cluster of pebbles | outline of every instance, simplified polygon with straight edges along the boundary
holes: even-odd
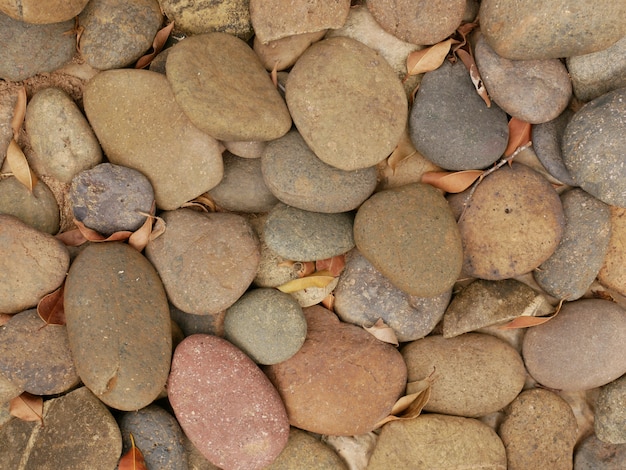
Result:
[[[401,468],[617,469],[626,467],[626,6],[613,0],[556,2],[498,0],[323,2],[272,0],[201,2],[186,0],[74,0],[66,2],[0,0],[0,203],[0,450],[0,469],[114,469],[133,436],[150,469],[378,469]],[[407,54],[447,39],[463,23],[481,23],[469,38],[491,106],[477,94],[473,80],[462,61],[447,60],[434,71],[407,77]],[[501,160],[508,143],[510,118],[532,123],[532,146],[464,192],[452,195],[420,181],[425,171],[490,169]],[[166,229],[140,252],[122,240],[68,247],[56,236],[73,229],[74,221],[105,236],[141,228],[154,207]],[[31,192],[14,176],[5,155],[11,139],[14,110],[22,84],[29,93],[25,119],[18,141],[39,180]],[[292,292],[283,285],[301,278],[303,266],[344,257],[346,267],[324,283]],[[430,380],[429,397],[419,417],[380,424],[399,398],[422,388]],[[46,325],[36,311],[40,298],[62,286],[66,325]],[[22,392],[44,397],[42,422],[11,417],[10,405]],[[159,28],[174,20],[174,34],[146,71],[132,67],[150,48]],[[557,317],[527,330],[500,328],[517,317],[546,316],[561,304]],[[400,346],[380,341],[365,329],[381,320],[394,331]],[[401,161],[387,162],[394,149],[405,152]]]

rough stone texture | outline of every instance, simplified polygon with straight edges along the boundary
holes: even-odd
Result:
[[[218,336],[224,336],[224,331],[223,324],[225,315],[225,311],[216,314],[198,315],[184,312],[170,304],[170,315],[172,319],[180,328],[184,336],[188,336],[199,333],[204,334],[208,334]]]
[[[620,208],[613,206],[611,208],[611,234],[607,251],[603,266],[598,274],[598,280],[604,285],[617,291],[621,294],[626,296],[626,208]]]
[[[38,175],[49,175],[64,183],[69,183],[76,174],[98,164],[102,159],[102,152],[97,139],[87,121],[74,101],[63,91],[57,88],[46,88],[35,94],[27,105],[25,125],[33,151],[29,163]]]
[[[370,167],[379,163],[391,153],[400,139],[406,124],[408,112],[406,94],[396,74],[381,55],[358,41],[344,37],[336,37],[317,42],[309,47],[296,63],[289,74],[286,86],[286,100],[295,125],[308,145],[318,158],[329,165],[347,171]]]
[[[4,280],[0,284],[0,312],[7,313],[17,313],[35,306],[42,297],[59,287],[64,280],[69,264],[69,253],[63,244],[48,234],[44,234],[25,224],[13,216],[0,214],[0,244],[2,251],[0,258],[0,272],[4,273]]]
[[[278,457],[271,465],[267,467],[267,470],[298,470],[307,468],[321,470],[345,470],[348,468],[342,459],[329,447],[308,433],[292,427],[289,433],[289,438],[286,446]]]
[[[307,325],[301,308],[297,301],[290,295],[274,289],[263,288],[249,291],[241,297],[227,310],[224,322],[225,338],[247,354],[255,363],[268,365],[279,363],[292,357],[301,347],[305,340]]]
[[[175,351],[168,386],[168,393],[171,405],[184,432],[208,460],[221,468],[233,468],[260,469],[271,463],[280,453],[287,443],[289,431],[287,415],[280,397],[267,378],[245,354],[227,341],[217,337],[206,335],[192,335],[179,344]]]
[[[490,280],[499,280],[513,277],[530,272],[551,256],[560,241],[564,228],[564,216],[559,196],[549,182],[539,174],[525,165],[513,163],[512,167],[504,166],[485,178],[475,191],[459,224],[464,250],[463,272],[467,275]]]
[[[308,327],[307,337],[301,349],[289,360],[265,368],[265,372],[280,394],[287,410],[290,424],[299,428],[320,434],[343,435],[355,435],[372,431],[377,423],[388,415],[394,403],[404,391],[406,380],[406,367],[399,352],[391,345],[379,341],[360,327],[343,323],[330,311],[320,306],[315,306],[304,309]]]
[[[574,470],[621,470],[626,467],[626,444],[617,445],[613,444],[608,444],[601,441],[593,434],[582,441],[577,447],[574,456]]]
[[[334,310],[342,321],[360,326],[370,327],[382,318],[385,323],[393,329],[400,342],[412,341],[424,337],[433,330],[441,318],[451,296],[451,290],[432,298],[411,296],[406,294],[397,288],[374,267],[357,249],[350,251],[346,257],[346,266],[334,291],[335,299]]]
[[[71,60],[75,51],[75,37],[63,33],[74,28],[74,20],[45,25],[35,25],[22,22],[0,13],[0,42],[3,46],[0,50],[0,79],[16,81],[20,81],[42,72],[50,72],[62,66]]]
[[[429,185],[416,183],[397,188],[378,192],[367,200],[358,210],[354,224],[354,236],[357,248],[374,266],[398,288],[411,295],[423,297],[434,297],[450,289],[458,277],[461,268],[462,254],[460,235],[454,218],[445,199],[438,190]]]
[[[0,372],[0,403],[4,403],[8,405],[8,402],[12,399],[20,395],[24,390],[16,384],[12,382],[5,376]],[[3,415],[0,419],[0,427],[5,421],[5,417],[8,421],[8,417],[4,416],[4,411],[0,411],[0,415]],[[8,415],[8,408],[6,412]]]
[[[577,422],[572,410],[567,402],[554,393],[544,389],[531,389],[522,393],[510,404],[505,413],[505,417],[498,431],[506,449],[508,466],[508,470],[527,470],[533,468],[548,468],[556,470],[567,470],[572,468],[573,449],[577,435]]]
[[[601,390],[595,404],[594,423],[594,428],[596,436],[603,442],[611,444],[626,444],[626,375],[604,386]]]
[[[79,24],[85,28],[80,41],[81,55],[90,66],[100,70],[105,70],[125,67],[131,64],[141,57],[151,46],[154,38],[162,23],[163,18],[159,4],[156,0],[134,0],[130,2],[123,0],[91,0],[79,16]]]
[[[412,420],[390,422],[383,427],[378,442],[369,462],[368,470],[386,470],[392,468],[410,468],[416,470],[429,470],[437,468],[444,468],[450,470],[461,470],[469,468],[481,468],[497,470],[505,470],[507,461],[505,450],[502,441],[491,428],[475,419],[435,414],[426,414]]]
[[[238,215],[226,213],[215,213],[207,214],[186,209],[162,213],[167,228],[164,234],[149,243],[146,249],[146,255],[158,271],[167,292],[169,301],[184,312],[198,314],[217,314],[232,305],[246,290],[254,278],[259,262],[258,240],[246,220]]]
[[[89,82],[84,91],[84,103],[87,116],[110,162],[138,170],[148,178],[153,186],[158,207],[165,210],[173,209],[216,186],[223,177],[223,166],[220,149],[216,140],[197,129],[189,120],[177,104],[166,78],[159,73],[140,70],[114,70],[100,73]]]
[[[607,48],[626,34],[626,4],[609,0],[602,0],[591,3],[581,0],[573,2],[569,0],[560,0],[538,3],[533,0],[486,0],[481,2],[479,14],[482,32],[489,43],[500,56],[515,60],[560,58],[590,53]]]
[[[588,390],[608,383],[626,373],[626,312],[617,304],[607,300],[595,299],[586,299],[564,304],[556,317],[548,322],[530,329],[525,336],[523,346],[523,355],[527,370],[535,380],[547,387],[568,391]]]
[[[0,11],[5,14],[19,21],[34,24],[46,24],[63,22],[72,19],[79,14],[88,2],[88,0],[47,0],[43,1],[39,0],[4,0],[0,2]]]
[[[266,70],[270,71],[276,68],[277,71],[281,71],[291,67],[308,47],[312,44],[322,39],[326,35],[326,30],[289,36],[264,44],[259,40],[258,36],[254,36],[253,48]]]
[[[0,94],[0,165],[3,165],[8,147],[13,137],[12,121],[19,88],[17,87],[9,87]]]
[[[221,142],[228,151],[237,156],[244,158],[260,158],[263,152],[266,145],[266,141],[223,141]]]
[[[566,166],[572,176],[584,190],[607,204],[626,208],[626,166],[623,161],[626,150],[626,141],[623,137],[623,132],[626,125],[626,87],[605,94],[586,104],[573,116],[566,129],[563,139],[563,158]]]
[[[208,33],[187,38],[173,47],[167,58],[166,73],[177,101],[189,118],[198,128],[217,139],[236,141],[265,141],[275,139],[285,134],[291,128],[291,117],[283,100],[260,61],[253,51],[244,41],[225,33]]]
[[[151,403],[163,389],[169,370],[172,344],[171,327],[166,296],[157,272],[149,262],[136,250],[128,245],[117,242],[92,244],[83,249],[72,264],[65,285],[64,303],[70,347],[77,371],[82,381],[98,398],[111,407],[126,411],[139,409]]]
[[[188,458],[188,466],[189,470],[221,470],[210,462],[206,458],[194,445],[183,432],[184,445]]]
[[[574,300],[583,296],[595,279],[603,264],[608,247],[611,226],[610,221],[610,207],[580,189],[572,189],[561,196],[565,219],[565,229],[561,241],[553,254],[533,273],[536,281],[547,293],[559,299]]]
[[[466,7],[466,0],[441,1],[421,0],[409,2],[394,0],[368,0],[367,6],[373,16],[383,29],[404,41],[420,45],[430,45],[440,42],[452,34],[461,23]]]
[[[576,182],[572,177],[564,164],[561,144],[566,127],[574,113],[569,109],[567,109],[556,118],[550,121],[532,126],[531,131],[531,138],[536,156],[544,167],[553,177],[562,182],[571,186],[577,186]]]
[[[495,103],[489,108],[476,92],[466,68],[459,60],[454,66],[446,61],[436,70],[425,74],[422,80],[411,111],[409,122],[411,139],[417,150],[435,164],[451,170],[477,169],[486,167],[500,158],[506,148],[508,137],[508,124],[506,115]]]
[[[327,213],[346,212],[357,208],[373,193],[377,182],[377,173],[375,167],[351,171],[344,171],[324,163],[313,153],[299,133],[295,130],[267,144],[261,160],[263,176],[269,190],[284,203],[308,211]]]
[[[59,223],[60,219],[59,208],[53,194],[45,183],[38,181],[35,185],[32,193],[21,183],[14,177],[0,179],[0,213],[14,216],[30,226],[42,232],[52,234],[56,234],[59,230]]]
[[[256,35],[262,43],[267,43],[284,37],[330,29],[340,28],[344,24],[350,9],[350,0],[338,0],[331,2],[316,0],[293,0],[287,3],[282,0],[250,0],[250,13],[253,27]]]
[[[434,372],[436,376],[431,388],[430,398],[424,409],[426,411],[470,417],[480,417],[499,410],[512,402],[522,389],[526,376],[524,365],[518,352],[500,339],[484,334],[468,333],[463,335],[447,339],[435,334],[410,343],[402,349],[402,355],[407,365],[408,383],[424,379]],[[414,393],[409,385],[406,393]]]
[[[546,122],[556,118],[567,106],[572,95],[572,85],[565,65],[559,59],[530,60],[516,61],[507,59],[498,55],[481,35],[475,46],[475,60],[485,86],[492,100],[496,102],[506,113],[521,120],[535,124]]]

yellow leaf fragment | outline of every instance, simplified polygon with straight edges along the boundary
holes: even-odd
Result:
[[[16,141],[12,139],[7,150],[6,158],[9,168],[18,181],[24,185],[31,193],[38,179],[29,166],[27,159]]]
[[[277,289],[285,293],[291,293],[313,287],[324,288],[336,278],[326,271],[320,271],[312,274],[308,276],[292,280],[277,287]]]
[[[24,421],[40,421],[43,427],[43,401],[42,397],[33,395],[27,392],[23,392],[22,394],[10,400],[9,405],[9,414]]]
[[[399,344],[397,337],[393,329],[387,325],[385,323],[380,317],[373,326],[369,327],[363,327],[367,332],[371,334],[380,341],[398,346]]]
[[[421,181],[424,183],[429,184],[450,193],[459,193],[470,187],[483,174],[483,170],[465,170],[461,171],[455,172],[436,171],[423,173]]]
[[[410,53],[407,58],[407,77],[435,70],[440,67],[450,50],[452,44],[458,43],[459,41],[449,38],[430,47]]]

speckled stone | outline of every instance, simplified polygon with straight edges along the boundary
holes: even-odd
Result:
[[[626,444],[626,374],[618,379],[602,387],[595,403],[594,424],[595,435],[603,442],[611,444]]]
[[[25,0],[3,0],[0,4],[0,11],[9,16],[15,19],[26,23],[37,24],[46,24],[63,22],[71,19],[78,15],[89,1],[87,0]]]
[[[598,275],[598,280],[604,285],[617,291],[626,297],[626,208],[619,208],[611,205],[611,234],[606,256],[602,267]]]
[[[609,444],[601,441],[593,434],[582,441],[577,447],[574,456],[574,470],[621,470],[626,467],[626,444]]]
[[[275,67],[277,71],[281,71],[290,68],[310,45],[324,38],[327,30],[323,30],[315,32],[299,34],[285,37],[265,44],[260,41],[258,36],[254,36],[253,49],[263,64],[267,71],[272,71]]]
[[[223,326],[225,311],[214,314],[199,315],[185,312],[170,304],[170,315],[172,319],[180,328],[185,337],[194,334],[208,334],[218,336],[224,336],[224,330]]]
[[[14,216],[30,226],[42,232],[52,234],[56,234],[59,230],[59,224],[60,218],[59,209],[54,195],[45,183],[38,181],[35,185],[32,193],[20,182],[14,177],[0,179],[0,214],[5,214]]]
[[[289,433],[289,438],[286,446],[274,462],[265,469],[270,470],[298,470],[307,468],[319,470],[345,470],[348,468],[342,459],[328,446],[323,443],[312,435],[296,428],[292,427]]]
[[[576,181],[572,178],[563,161],[563,157],[561,145],[565,129],[574,113],[569,109],[567,109],[556,118],[550,121],[532,126],[531,131],[531,140],[533,144],[533,149],[541,163],[550,174],[558,180],[571,186],[577,186]]]

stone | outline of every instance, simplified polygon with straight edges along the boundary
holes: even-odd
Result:
[[[64,281],[70,261],[68,251],[62,243],[50,235],[41,232],[25,224],[14,216],[0,214],[0,244],[2,251],[0,258],[0,272],[4,273],[4,280],[0,284],[0,312],[7,313],[17,313],[36,306],[40,299],[60,286]]]
[[[417,183],[378,192],[368,199],[358,210],[354,224],[354,237],[357,248],[370,263],[397,288],[410,295],[422,297],[435,297],[450,289],[460,274],[462,258],[461,240],[455,220],[445,199],[438,190],[429,185]]]
[[[186,313],[170,304],[170,315],[172,319],[180,328],[185,337],[194,334],[208,334],[218,336],[224,336],[224,329],[223,324],[226,311],[219,312],[215,314],[203,314],[199,315],[190,313]]]
[[[603,442],[611,444],[626,444],[626,374],[618,379],[602,387],[595,403],[594,424],[595,435]]]
[[[35,172],[39,175],[47,175],[65,183],[69,183],[75,175],[100,163],[102,159],[102,152],[97,139],[87,121],[74,101],[63,91],[57,88],[46,88],[34,94],[27,107],[25,125],[33,152],[30,158],[29,162]]]
[[[166,74],[177,101],[188,117],[199,129],[217,139],[235,141],[266,141],[275,139],[285,134],[291,128],[291,118],[286,105],[257,56],[244,41],[225,33],[209,33],[190,37],[174,46],[166,59]]]
[[[12,120],[14,113],[14,109],[17,102],[19,90],[18,86],[8,88],[1,93],[0,94],[0,169],[2,164],[3,165],[8,147],[13,138]]]
[[[56,234],[59,230],[59,224],[60,218],[59,209],[54,195],[46,184],[38,180],[33,189],[32,193],[20,182],[14,177],[0,179],[0,213],[13,216],[19,219],[26,224],[41,232],[48,233],[52,235]]]
[[[421,45],[430,45],[440,42],[452,34],[461,23],[465,12],[466,0],[438,1],[421,0],[410,2],[406,2],[391,0],[369,0],[366,5],[375,19],[383,29],[406,42]]]
[[[16,384],[8,379],[5,375],[0,372],[0,403],[4,403],[8,404],[10,400],[20,395],[24,390]],[[0,428],[4,423],[4,417],[3,415],[1,420],[0,418]],[[8,409],[6,411],[8,414]]]
[[[45,1],[35,0],[30,1],[12,0],[5,0],[0,3],[0,11],[5,14],[19,21],[34,24],[46,24],[57,23],[67,21],[72,19],[79,14],[89,1],[87,0],[72,0],[68,1],[52,0]]]
[[[374,267],[357,249],[350,251],[346,257],[346,266],[340,276],[334,293],[335,299],[334,311],[342,321],[360,326],[371,327],[381,318],[394,331],[399,342],[413,341],[428,335],[435,327],[443,315],[451,296],[450,290],[435,297],[420,297],[407,295],[397,288]]]
[[[138,251],[126,244],[114,242],[91,244],[82,250],[73,262],[65,283],[64,304],[70,348],[78,374],[85,385],[101,400],[110,407],[125,411],[136,410],[148,405],[158,397],[166,382],[170,364],[172,344],[171,324],[165,292],[155,269]]]
[[[263,178],[268,188],[280,201],[293,207],[313,212],[330,213],[345,212],[358,208],[374,191],[377,181],[376,167],[372,167],[351,171],[344,171],[324,163],[313,153],[296,129],[279,138],[267,144],[261,160]]]
[[[550,121],[531,126],[531,136],[532,146],[538,159],[551,176],[562,182],[571,186],[577,186],[577,184],[570,174],[563,161],[563,157],[561,145],[566,127],[574,113],[568,108],[556,118]]]
[[[188,466],[189,470],[221,470],[216,466],[214,465],[206,459],[202,453],[198,450],[184,433],[183,434],[184,444],[188,459]]]
[[[308,433],[292,427],[289,433],[289,438],[286,446],[274,462],[267,467],[267,470],[296,470],[306,468],[314,468],[320,470],[346,470],[348,468],[342,459],[328,446]]]
[[[611,233],[608,247],[605,259],[603,265],[598,274],[598,280],[604,285],[617,291],[622,295],[626,295],[626,208],[619,208],[611,205],[611,217],[610,221],[611,225]]]
[[[84,103],[87,116],[110,163],[132,168],[144,174],[153,186],[157,206],[164,210],[176,209],[186,202],[216,186],[223,177],[223,166],[220,149],[216,140],[197,129],[189,120],[177,104],[166,78],[159,73],[142,70],[113,70],[100,73],[87,83],[84,93]]]
[[[564,304],[556,317],[548,322],[534,327],[526,333],[523,344],[523,357],[529,374],[539,383],[550,388],[568,391],[576,391],[587,390],[604,385],[618,378],[626,372],[626,311],[611,301],[599,299],[584,299]]]
[[[301,307],[293,297],[276,289],[262,288],[248,291],[231,306],[227,310],[224,321],[225,338],[244,352],[257,364],[269,365],[278,363],[286,360],[293,356],[302,346],[305,341],[307,326]]]
[[[145,252],[147,257],[157,269],[171,303],[184,312],[198,314],[216,314],[231,306],[247,290],[255,275],[259,261],[258,240],[252,229],[242,216],[228,213],[211,213],[207,214],[187,209],[180,209],[160,214],[167,226],[165,234],[149,242]]]
[[[276,68],[277,71],[284,70],[294,65],[297,60],[310,45],[324,38],[327,30],[322,30],[316,32],[306,33],[289,36],[264,44],[257,36],[254,37],[253,48],[265,68],[270,71]]]
[[[554,297],[571,301],[582,297],[587,291],[595,279],[603,264],[608,247],[611,228],[609,207],[581,189],[575,188],[561,195],[565,221],[565,229],[561,241],[553,254],[534,271],[534,278],[542,289]]]
[[[572,469],[573,450],[577,435],[577,424],[575,416],[567,402],[554,393],[544,389],[531,389],[523,392],[513,401],[505,411],[505,415],[498,432],[506,449],[508,470],[524,470],[532,468],[548,468],[556,470]]]
[[[572,94],[572,85],[565,65],[558,59],[528,60],[511,60],[500,56],[492,49],[483,36],[478,39],[475,48],[475,60],[484,84],[492,100],[496,102],[500,108],[513,117],[534,124],[538,124],[552,120],[559,116],[568,105]]]
[[[279,393],[285,405],[290,424],[301,429],[321,434],[340,435],[353,435],[366,433],[374,429],[377,423],[388,415],[394,403],[404,391],[406,380],[406,367],[399,352],[390,344],[380,342],[362,328],[343,323],[330,311],[320,306],[314,306],[303,309],[307,324],[307,337],[302,347],[296,354],[286,361],[266,367],[264,371]]]
[[[261,157],[267,143],[263,141],[222,141],[222,143],[226,149],[233,154],[242,158],[259,158]]]
[[[224,468],[262,469],[275,460],[288,442],[289,426],[285,408],[277,392],[259,368],[241,351],[224,339],[207,335],[192,335],[181,342],[175,350],[168,385],[168,396],[177,419],[186,435],[208,460],[215,465]]]
[[[577,446],[574,456],[574,470],[622,470],[626,465],[626,444],[609,444],[601,441],[592,433]]]
[[[469,468],[487,468],[497,470],[506,470],[507,459],[503,443],[495,432],[488,426],[475,419],[435,414],[425,414],[415,419],[390,422],[383,427],[377,444],[371,457],[367,468],[373,470],[385,470],[391,468],[411,468],[417,470],[427,470],[437,468],[443,468],[451,470],[461,470]]]
[[[463,242],[464,259],[463,264],[463,273],[469,276],[490,280],[500,280],[514,277],[530,272],[551,256],[557,247],[563,233],[565,223],[562,206],[558,195],[550,183],[538,173],[524,165],[513,163],[511,167],[504,166],[486,177],[476,188],[463,216],[459,221],[459,228]]]
[[[511,0],[487,0],[481,2],[479,14],[481,25],[481,30],[487,41],[498,54],[512,60],[553,59],[590,53],[604,49],[610,46],[626,34],[626,4],[607,0],[591,3],[580,1],[573,2],[566,0],[553,1],[539,4],[532,0],[515,1]]]
[[[425,411],[469,417],[480,417],[499,410],[513,401],[521,391],[526,377],[526,371],[519,353],[512,347],[503,341],[490,335],[475,333],[468,333],[452,338],[445,338],[439,335],[432,335],[410,343],[402,348],[401,353],[407,365],[409,383],[422,380],[434,372],[435,378],[431,386],[430,398],[424,408]],[[415,392],[410,385],[406,387],[408,394]]]
[[[466,68],[459,60],[454,66],[446,60],[438,69],[425,74],[421,82],[410,114],[409,125],[411,140],[419,152],[435,164],[450,170],[480,169],[489,166],[501,157],[506,147],[508,139],[508,124],[506,115],[495,103],[489,108],[476,92]]]
[[[103,70],[122,68],[135,62],[150,49],[154,38],[162,23],[163,17],[159,4],[157,0],[135,0],[129,3],[123,0],[91,0],[84,9],[79,16],[79,23],[84,29],[80,39],[80,54],[88,64],[96,69]]]
[[[562,143],[564,163],[572,176],[584,190],[607,204],[626,208],[626,165],[624,165],[624,155],[626,151],[626,141],[623,137],[623,131],[626,124],[626,88],[621,88],[605,94],[584,105],[572,118],[566,128]]]
[[[279,255],[289,260],[302,261],[312,261],[325,259],[345,253],[354,247],[353,228],[353,216],[348,213],[339,213],[327,214],[303,210],[279,203],[269,213],[263,229],[265,242],[269,248]]]
[[[334,167],[348,171],[374,166],[389,156],[399,141],[406,124],[408,111],[407,99],[402,85],[393,70],[381,55],[358,41],[344,37],[336,37],[317,42],[307,49],[292,68],[286,83],[286,101],[295,125],[310,148],[320,160]]]

